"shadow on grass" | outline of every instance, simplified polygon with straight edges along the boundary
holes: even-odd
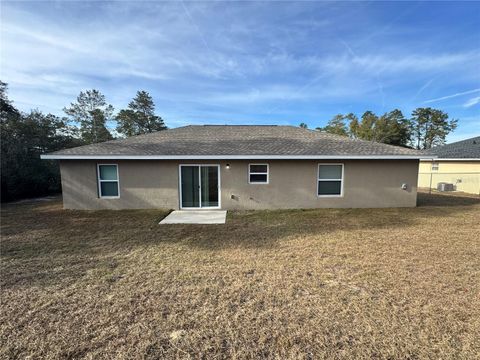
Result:
[[[427,192],[418,192],[417,199],[417,204],[419,207],[440,206],[444,207],[455,206],[461,206],[476,205],[480,204],[480,196],[476,195],[472,195],[463,193],[444,193],[432,192],[431,194]]]
[[[334,232],[347,231],[403,228],[414,226],[429,217],[447,217],[461,214],[470,208],[464,206],[480,205],[480,200],[469,197],[454,197],[450,195],[419,194],[419,208],[365,209],[329,209],[250,211],[229,212],[226,225],[177,225],[159,226],[158,222],[169,213],[165,210],[75,211],[62,209],[61,202],[11,204],[2,209],[1,235],[2,286],[6,287],[18,284],[30,285],[34,284],[43,285],[54,284],[60,281],[74,281],[91,271],[107,276],[115,271],[117,261],[135,250],[163,252],[162,246],[177,246],[180,251],[219,251],[227,249],[275,249],[290,238],[315,235],[320,238]]]

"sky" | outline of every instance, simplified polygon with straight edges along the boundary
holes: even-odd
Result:
[[[304,121],[311,128],[323,126],[336,114],[353,112],[359,116],[367,110],[380,114],[398,108],[408,117],[416,107],[433,107],[445,111],[459,122],[457,130],[446,139],[450,142],[480,135],[480,2],[325,2],[249,1],[101,2],[97,1],[15,2],[1,1],[0,79],[9,84],[9,97],[20,110],[27,111],[33,108],[63,116],[62,108],[73,102],[81,90],[97,88],[117,110],[124,109],[138,90],[146,90],[153,96],[157,110],[170,128],[191,124],[264,124],[297,125]]]

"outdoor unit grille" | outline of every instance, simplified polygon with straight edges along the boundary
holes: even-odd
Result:
[[[441,182],[437,184],[437,190],[440,191],[444,192],[445,191],[454,191],[454,185],[450,183]]]

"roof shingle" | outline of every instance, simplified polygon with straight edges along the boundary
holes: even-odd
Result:
[[[415,150],[368,141],[356,140],[342,136],[290,126],[206,125],[192,125],[133,137],[67,149],[48,154],[47,158],[55,158],[54,156],[123,156],[195,156],[200,157],[207,156],[319,156],[419,156],[419,152]]]
[[[480,136],[478,136],[449,144],[433,148],[426,152],[429,154],[438,156],[438,158],[473,158],[480,159]]]

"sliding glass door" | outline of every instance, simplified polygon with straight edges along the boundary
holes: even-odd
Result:
[[[219,165],[180,165],[180,179],[181,201],[181,208],[220,208],[219,197]]]
[[[181,186],[182,204],[182,208],[200,207],[199,189],[200,189],[199,167],[195,166],[181,166]]]
[[[201,207],[218,207],[219,203],[219,195],[218,191],[219,185],[219,177],[218,170],[219,170],[217,166],[201,166],[201,192],[200,190],[201,198]]]

